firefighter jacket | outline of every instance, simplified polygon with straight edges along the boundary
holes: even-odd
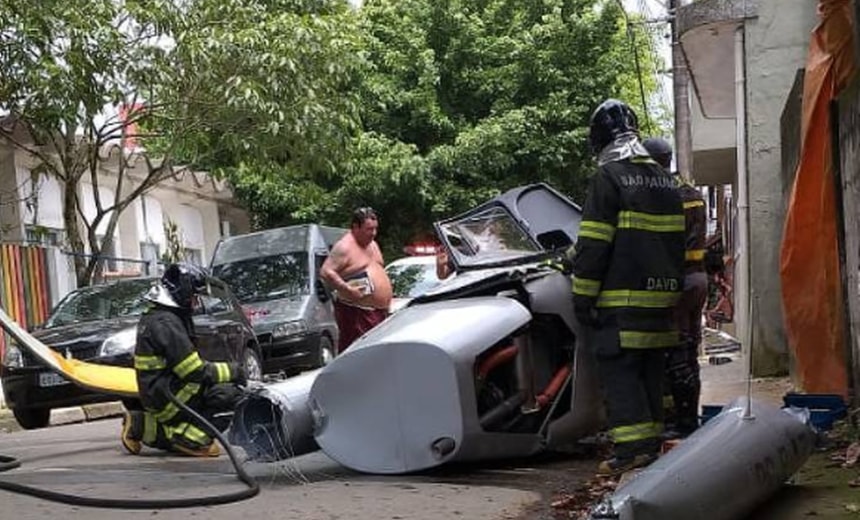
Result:
[[[573,292],[575,308],[596,309],[597,325],[610,319],[618,329],[621,348],[660,348],[677,346],[680,340],[672,318],[674,308],[683,288],[685,229],[683,204],[676,180],[648,157],[634,157],[602,165],[591,179],[577,241],[574,250]]]
[[[704,200],[700,192],[690,183],[678,177],[684,210],[686,235],[685,252],[685,274],[704,272],[704,259],[706,251],[705,243],[706,239],[706,210]]]
[[[184,403],[201,393],[209,385],[230,382],[236,377],[229,363],[204,361],[199,355],[192,341],[194,334],[190,313],[154,304],[141,318],[139,323],[134,360],[140,398],[145,408],[152,413],[158,422],[169,422],[180,411],[167,394],[168,390]]]

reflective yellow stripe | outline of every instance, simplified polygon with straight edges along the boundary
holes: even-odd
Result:
[[[578,237],[585,237],[608,242],[611,242],[614,236],[615,231],[615,227],[610,224],[594,221],[582,221],[580,225]]]
[[[197,352],[193,352],[173,368],[174,373],[180,378],[183,379],[193,372],[201,368],[204,364],[204,363]]]
[[[630,163],[641,164],[652,164],[659,165],[654,159],[650,157],[639,156],[635,156],[630,159]]]
[[[230,368],[226,363],[222,363],[213,363],[216,369],[217,375],[216,383],[225,383],[231,380]]]
[[[657,215],[632,211],[621,211],[618,215],[618,229],[635,229],[656,232],[681,232],[685,231],[685,222],[683,214],[667,215]]]
[[[690,209],[696,207],[702,207],[704,206],[704,202],[700,200],[697,200],[693,201],[683,202],[683,208],[686,209]]]
[[[620,290],[606,290],[599,293],[597,307],[604,307],[608,308],[615,307],[661,308],[665,308],[674,307],[680,296],[680,292],[662,291]]]
[[[146,412],[144,415],[144,423],[143,442],[146,444],[151,445],[155,443],[157,438],[157,430],[158,424],[154,415],[150,412]]]
[[[662,401],[662,405],[664,409],[669,409],[674,407],[674,399],[672,395],[668,394],[666,394],[665,396],[664,394]]]
[[[578,295],[594,297],[600,293],[601,281],[573,277],[573,293]]]
[[[134,366],[136,370],[158,370],[166,368],[166,361],[162,356],[134,355]]]
[[[641,349],[671,347],[677,346],[680,342],[678,332],[674,331],[660,332],[626,331],[622,330],[620,333],[620,347],[627,348]]]
[[[191,441],[204,446],[209,444],[211,441],[210,437],[203,431],[190,423],[182,423],[176,428],[175,432]]]
[[[196,383],[187,383],[176,395],[178,400],[183,403],[187,403],[189,399],[198,393],[200,389],[200,385]],[[169,402],[163,409],[156,413],[154,415],[159,422],[166,422],[173,418],[179,411],[178,407],[173,402]]]
[[[685,252],[685,261],[699,261],[704,259],[706,251],[703,249],[697,249],[695,250],[689,250]]]
[[[650,422],[612,428],[610,432],[613,438],[614,442],[619,443],[631,442],[655,438],[655,423]]]

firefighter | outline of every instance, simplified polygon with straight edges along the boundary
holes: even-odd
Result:
[[[192,316],[193,309],[198,303],[198,295],[208,292],[205,273],[198,267],[187,264],[170,264],[161,279],[144,297],[151,305],[139,321],[134,359],[139,395],[144,410],[130,410],[125,413],[121,438],[123,447],[131,454],[140,454],[142,444],[159,449],[200,457],[214,457],[220,454],[220,448],[198,424],[169,398],[168,391],[189,407],[210,420],[217,413],[232,411],[243,393],[240,387],[247,383],[241,363],[205,362],[195,349]]]
[[[684,210],[686,235],[684,290],[676,308],[676,320],[682,340],[681,347],[667,351],[666,381],[673,411],[672,424],[666,433],[666,437],[686,437],[698,427],[698,409],[701,384],[700,379],[698,359],[699,346],[702,339],[702,315],[707,296],[708,279],[705,270],[706,209],[702,195],[692,184],[678,175],[674,175],[680,187]],[[650,154],[666,171],[670,172],[673,151],[670,144],[661,138],[648,138],[642,144]]]
[[[614,448],[612,457],[599,464],[598,474],[616,475],[633,468],[647,465],[658,457],[663,426],[662,387],[666,348],[677,347],[680,339],[671,315],[682,291],[684,255],[684,218],[681,196],[674,180],[652,159],[639,141],[637,117],[630,107],[621,101],[608,99],[595,110],[590,121],[590,144],[599,168],[590,180],[577,242],[573,252],[573,297],[576,316],[582,326],[585,343],[592,346],[596,355]]]

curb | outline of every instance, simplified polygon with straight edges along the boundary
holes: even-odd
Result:
[[[121,416],[124,409],[122,403],[118,401],[116,402],[100,403],[73,407],[53,409],[51,413],[50,422],[51,426],[79,423],[96,420]],[[11,410],[7,408],[0,408],[0,433],[8,433],[22,430],[15,419]]]

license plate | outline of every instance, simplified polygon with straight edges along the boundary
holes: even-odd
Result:
[[[39,373],[38,378],[38,383],[40,387],[50,387],[68,384],[70,383],[69,381],[58,374],[53,372],[45,372],[43,373]]]

